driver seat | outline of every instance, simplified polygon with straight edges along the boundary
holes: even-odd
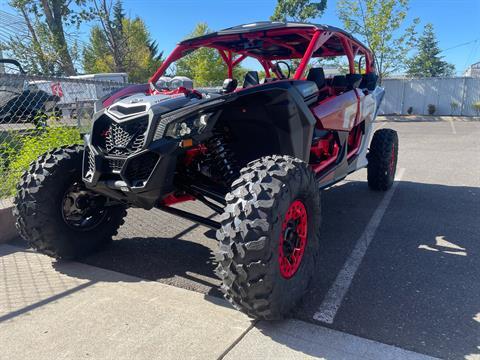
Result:
[[[257,71],[248,71],[245,75],[244,81],[243,84],[243,88],[245,88],[258,85],[260,84],[259,76]]]

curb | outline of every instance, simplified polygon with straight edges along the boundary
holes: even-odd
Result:
[[[6,243],[18,237],[18,234],[15,225],[15,220],[12,211],[13,205],[11,199],[1,200],[0,203],[0,243]]]

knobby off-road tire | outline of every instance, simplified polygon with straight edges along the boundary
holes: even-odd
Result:
[[[90,253],[109,242],[116,233],[126,214],[126,208],[122,206],[101,207],[99,211],[98,221],[90,227],[81,229],[70,226],[65,219],[63,207],[66,196],[73,183],[83,185],[81,177],[83,146],[76,145],[56,149],[39,157],[22,176],[17,188],[17,194],[14,200],[14,213],[17,228],[21,236],[37,251],[56,258],[71,259],[81,257]]]
[[[217,231],[217,237],[220,243],[216,257],[219,262],[216,272],[222,281],[221,289],[228,300],[238,309],[253,317],[271,320],[283,318],[293,310],[306,291],[316,267],[319,245],[321,214],[320,192],[314,174],[303,161],[287,156],[267,156],[250,163],[241,170],[241,175],[232,185],[232,191],[226,195],[227,204],[221,219],[221,229]],[[289,222],[293,220],[292,227],[300,232],[300,226],[304,226],[305,241],[299,263],[295,262],[297,269],[285,262],[284,244],[288,243],[285,236]],[[294,219],[296,213],[301,214],[305,216]]]
[[[398,136],[396,131],[389,129],[381,129],[375,132],[371,143],[368,158],[367,175],[369,187],[374,190],[385,191],[391,188],[393,184],[396,170],[398,155]]]

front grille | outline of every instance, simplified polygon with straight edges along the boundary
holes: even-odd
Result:
[[[128,164],[124,174],[126,179],[135,186],[136,182],[139,182],[147,180],[152,172],[159,158],[158,154],[152,152],[148,152],[131,160]]]
[[[109,155],[123,156],[131,154],[141,150],[145,142],[146,132],[148,125],[148,116],[123,123],[118,123],[111,121],[105,132],[105,146],[106,150]]]
[[[125,160],[123,159],[107,159],[106,158],[107,162],[108,171],[113,172],[120,172],[124,164]]]
[[[93,176],[95,169],[95,161],[93,152],[91,151],[89,147],[86,147],[84,151],[83,164],[83,175],[86,179],[90,181]]]
[[[88,149],[88,153],[89,169],[91,172],[95,171],[95,160],[93,152]]]

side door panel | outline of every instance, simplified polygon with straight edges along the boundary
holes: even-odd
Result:
[[[360,104],[358,116],[356,121],[356,125],[360,123],[365,120],[368,124],[374,120],[374,116],[376,109],[376,102],[374,97],[372,93],[368,93],[366,96],[360,89],[356,89],[359,99],[359,106]]]
[[[355,90],[351,90],[337,96],[325,100],[311,108],[313,113],[317,120],[317,127],[330,130],[349,131],[353,128],[358,120],[359,100],[358,96]]]

